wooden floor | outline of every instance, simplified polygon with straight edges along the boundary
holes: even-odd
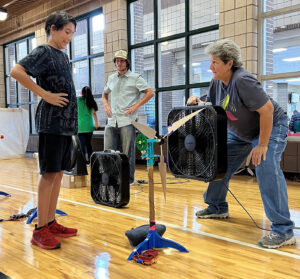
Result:
[[[168,173],[167,202],[164,202],[158,171],[155,169],[154,177],[155,183],[156,221],[168,227],[163,237],[176,241],[188,249],[190,253],[181,253],[173,249],[160,250],[157,263],[151,266],[144,266],[126,259],[133,250],[124,234],[126,230],[148,223],[148,185],[131,187],[130,203],[123,210],[95,204],[91,198],[89,185],[83,188],[71,189],[62,188],[59,201],[58,209],[68,212],[68,216],[58,216],[59,222],[68,226],[76,226],[79,230],[79,236],[67,239],[61,239],[62,245],[61,249],[47,251],[31,245],[30,241],[34,224],[26,224],[26,220],[0,223],[0,271],[13,279],[24,278],[140,278],[184,278],[188,279],[195,278],[300,278],[300,230],[295,230],[297,245],[274,250],[262,249],[257,246],[257,241],[265,233],[258,229],[229,193],[228,197],[230,218],[226,220],[200,220],[195,217],[195,212],[205,207],[202,196],[208,184],[202,182],[182,179],[175,179]],[[32,157],[12,160],[0,160],[0,190],[12,194],[9,198],[0,196],[0,218],[7,218],[13,214],[24,212],[36,206],[38,173],[36,161]],[[249,176],[235,176],[229,187],[261,227],[269,228],[270,224],[265,216],[256,180]],[[291,214],[296,226],[300,227],[300,183],[288,181],[289,203]],[[148,180],[145,166],[137,166],[136,179]]]

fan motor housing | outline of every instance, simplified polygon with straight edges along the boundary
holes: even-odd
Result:
[[[200,109],[204,109],[186,122],[168,137],[168,166],[173,175],[177,177],[182,177],[200,180],[207,182],[224,178],[227,168],[227,117],[225,112],[221,106],[191,106],[189,107],[176,107],[171,110],[168,116],[168,126],[190,114]]]
[[[191,134],[190,134],[186,136],[184,142],[184,143],[186,150],[190,152],[195,150],[196,145],[196,141],[195,137]]]

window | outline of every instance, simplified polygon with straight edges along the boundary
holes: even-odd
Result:
[[[91,89],[98,106],[97,116],[100,125],[104,126],[106,121],[106,117],[101,97],[104,87],[104,17],[101,10],[97,10],[92,13],[77,18],[77,27],[72,39],[70,46],[67,50],[67,54],[69,55],[72,65],[73,77],[77,97],[80,97],[81,89],[85,86],[89,86]]]
[[[219,18],[218,13],[219,0],[155,0],[132,0],[128,2],[129,17],[128,21],[129,47],[129,52],[132,64],[132,70],[141,74],[156,93],[154,98],[147,104],[139,110],[139,114],[145,116],[144,118],[148,125],[156,129],[161,134],[166,133],[167,123],[167,117],[169,112],[173,107],[184,106],[187,98],[191,95],[203,96],[207,94],[209,83],[212,77],[209,67],[209,59],[204,53],[204,49],[207,44],[218,39],[218,22]]]
[[[153,46],[147,46],[145,47],[141,47],[133,50],[132,53],[131,65],[132,71],[140,73],[148,83],[151,88],[154,92],[155,88],[155,83],[154,62],[154,58],[153,54],[154,50]],[[150,126],[155,130],[155,106],[154,97],[147,103],[138,109],[138,115],[139,121]],[[144,96],[142,94],[141,98]]]
[[[80,96],[81,89],[85,86],[90,86],[99,108],[97,114],[100,125],[105,125],[106,117],[102,102],[101,95],[104,88],[104,42],[103,38],[104,22],[104,18],[101,10],[97,10],[93,12],[77,19],[77,28],[71,43],[64,52],[68,55],[72,64],[73,78],[77,96]],[[6,99],[7,107],[21,107],[27,110],[29,114],[30,124],[30,134],[36,134],[35,119],[35,113],[38,102],[37,96],[22,86],[9,76],[10,71],[17,62],[31,52],[36,46],[36,41],[33,35],[15,42],[10,43],[4,46],[5,60],[5,72],[6,94]]]
[[[37,96],[19,84],[15,79],[11,78],[9,74],[11,70],[15,65],[19,61],[32,51],[36,46],[36,41],[33,35],[28,37],[8,44],[4,45],[5,67],[5,75],[6,97],[6,101],[7,107],[13,107],[22,108],[28,111],[30,123],[30,133],[36,134],[36,131],[34,117],[38,101]]]
[[[300,111],[300,101],[297,97],[295,98],[291,98],[294,96],[299,96],[300,94],[300,78],[287,78],[283,79],[277,79],[264,81],[263,86],[264,86],[264,90],[270,95],[271,95],[273,99],[277,101],[287,114],[290,119],[293,114],[294,109],[295,110]]]
[[[292,102],[290,97],[293,93],[300,94],[300,13],[299,8],[300,0],[291,1],[275,0],[264,0],[261,9],[260,19],[262,23],[260,28],[262,41],[262,47],[260,51],[262,55],[262,61],[259,67],[259,79],[261,80],[266,91],[287,113],[290,118],[293,112],[296,108],[300,112],[300,102]]]

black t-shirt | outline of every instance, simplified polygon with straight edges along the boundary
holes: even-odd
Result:
[[[24,67],[27,73],[33,77],[36,78],[37,84],[45,90],[54,93],[67,93],[66,98],[70,101],[67,105],[63,107],[54,106],[41,99],[36,112],[36,126],[38,132],[63,135],[72,135],[77,133],[77,104],[75,88],[72,77],[71,65],[67,55],[61,51],[48,45],[41,45],[36,48],[26,57],[19,61],[19,64]]]
[[[268,102],[269,98],[274,107],[273,120],[273,124],[277,123],[280,118],[284,115],[283,109],[271,98],[266,94],[258,80],[256,78],[243,68],[239,68],[234,72],[228,85],[224,87],[222,81],[212,79],[210,86],[209,94],[207,98],[213,105],[220,105],[225,109],[228,119],[228,128],[242,139],[251,141],[259,135],[260,123],[260,119],[259,115],[256,111]]]

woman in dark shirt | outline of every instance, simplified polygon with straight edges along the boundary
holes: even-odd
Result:
[[[231,177],[250,154],[253,164],[256,168],[256,173],[266,214],[272,223],[270,234],[261,238],[258,244],[263,247],[270,248],[276,248],[286,245],[291,245],[296,243],[293,232],[294,223],[290,219],[290,214],[288,206],[287,188],[285,178],[280,167],[281,155],[285,148],[287,142],[288,120],[280,106],[265,93],[261,85],[254,76],[242,68],[241,52],[239,47],[233,41],[225,39],[216,42],[206,47],[206,53],[210,55],[210,69],[213,75],[207,100],[214,105],[221,105],[226,112],[228,119],[228,135],[227,140],[228,168],[224,180],[211,182],[204,194],[204,201],[208,204],[207,208],[196,213],[197,218],[228,218],[228,205],[226,201],[227,189]],[[188,106],[199,102],[199,98],[193,96],[188,99]]]

